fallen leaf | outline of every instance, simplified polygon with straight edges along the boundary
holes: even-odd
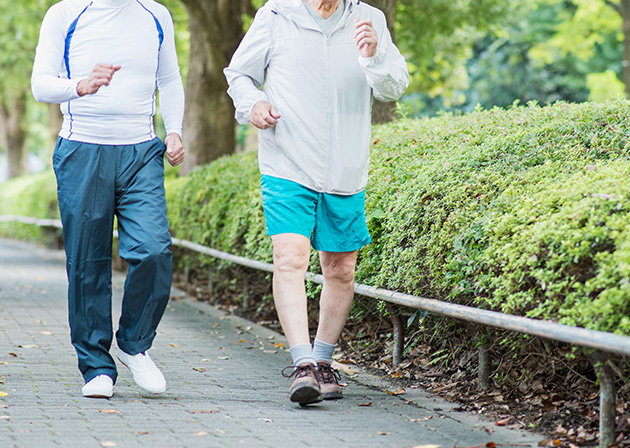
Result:
[[[364,407],[368,407],[372,405],[372,402],[363,403],[357,402],[357,405],[360,406]]]
[[[226,432],[220,429],[216,429],[215,431],[222,434],[226,434],[224,433]]]
[[[237,343],[244,343],[248,341],[244,339],[240,339]]]
[[[500,426],[505,426],[509,424],[511,419],[511,417],[507,417],[507,418],[502,419],[495,422],[495,425]]]
[[[115,409],[104,409],[99,412],[101,413],[107,413],[118,414],[121,412]]]
[[[191,414],[213,414],[218,413],[221,411],[219,410],[197,410],[195,411],[190,411]]]
[[[218,357],[218,359],[224,360],[228,360],[230,358],[226,356],[220,356],[222,357]]]
[[[11,352],[10,351],[9,355],[16,358],[19,356],[15,353]]]
[[[201,362],[212,362],[212,360],[210,359],[202,359]]]
[[[195,436],[204,436],[208,434],[208,433],[204,431],[200,431],[193,434]]]
[[[53,333],[49,331],[43,331],[39,333],[42,335],[52,335]]]
[[[110,441],[106,441],[101,443],[101,446],[106,447],[113,447],[118,445],[114,442]]]
[[[264,350],[264,353],[272,354],[276,354],[277,352],[277,350]]]
[[[272,347],[279,348],[285,348],[285,345],[282,343],[276,343],[272,345],[274,346]]]
[[[406,392],[404,388],[400,388],[393,392],[388,390],[385,391],[389,394],[392,395],[398,395],[405,394]]]
[[[394,378],[402,378],[402,373],[398,372],[397,372],[390,375]]]
[[[180,346],[180,345],[172,343],[169,343],[171,344],[167,344],[171,347],[175,348],[179,348]]]
[[[568,431],[561,425],[563,424],[559,424],[555,432],[560,435],[566,435]]]
[[[0,362],[1,365],[7,365],[10,363],[6,362]]]
[[[5,392],[1,391],[0,391],[0,397],[5,397],[9,395]]]
[[[268,418],[258,418],[257,420],[263,421],[267,423],[272,422],[272,420]]]
[[[483,426],[483,428],[487,433],[491,434],[495,431],[494,430],[493,428],[488,428],[490,427]]]
[[[140,432],[136,432],[133,434],[140,435],[146,435],[150,433],[147,431],[138,431]]]
[[[207,371],[207,369],[205,368],[195,367],[191,368],[194,370],[202,373]]]
[[[487,448],[495,448],[498,446],[493,442],[489,442],[485,445],[486,447]]]
[[[553,442],[553,446],[561,446],[562,444],[562,443],[559,439],[555,439]]]
[[[19,348],[31,349],[32,348],[37,348],[41,347],[38,345],[33,344],[29,345],[18,345]]]
[[[391,435],[391,433],[389,432],[377,432],[377,435]]]
[[[418,422],[427,421],[433,418],[433,416],[426,416],[428,417],[414,419],[410,419],[411,422]]]

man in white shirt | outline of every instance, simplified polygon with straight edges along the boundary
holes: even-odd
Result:
[[[148,353],[169,299],[172,276],[172,265],[164,189],[163,155],[173,167],[183,162],[184,150],[181,140],[184,108],[184,91],[176,55],[172,20],[167,8],[152,0],[63,0],[50,8],[42,23],[32,76],[32,91],[37,101],[61,104],[64,120],[53,156],[67,260],[70,337],[77,353],[79,368],[85,380],[81,393],[86,397],[111,398],[117,375],[116,363],[109,352],[113,337],[111,301],[111,266],[113,221],[117,217],[120,256],[127,261],[128,271],[119,326],[116,335],[119,360],[131,369],[136,384],[149,393],[163,393],[167,383]],[[156,106],[156,85],[160,93],[160,106],[167,133],[164,143],[156,136],[153,122]]]
[[[364,191],[367,181],[371,132],[371,106],[373,97],[383,101],[397,101],[408,86],[409,76],[405,60],[391,40],[383,12],[358,0],[270,0],[258,12],[251,26],[225,71],[229,86],[228,92],[234,102],[239,123],[251,123],[259,129],[259,160],[263,201],[267,232],[272,239],[274,267],[273,289],[275,305],[284,332],[288,340],[293,361],[290,400],[303,405],[342,397],[342,390],[337,380],[337,373],[331,367],[333,351],[344,326],[353,301],[355,267],[358,249],[370,242],[370,236],[366,225]],[[310,339],[304,278],[308,266],[311,246],[319,251],[324,283],[321,295],[318,327],[313,346]]]

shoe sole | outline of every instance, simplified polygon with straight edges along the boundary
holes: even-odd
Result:
[[[311,385],[306,385],[299,387],[292,391],[290,398],[291,401],[298,403],[303,406],[320,402],[323,400],[319,390],[315,387]]]
[[[88,398],[104,399],[108,399],[112,397],[112,395],[95,394],[91,394],[89,395],[83,395],[83,397]]]
[[[343,398],[343,394],[339,392],[329,392],[322,395],[323,400],[332,400],[339,399]]]

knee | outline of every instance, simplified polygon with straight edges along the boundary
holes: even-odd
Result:
[[[308,269],[309,257],[310,253],[294,247],[282,247],[280,248],[274,248],[273,261],[275,270],[280,273],[299,272],[305,273]]]
[[[325,265],[322,265],[322,269],[325,279],[343,283],[353,283],[355,276],[355,269],[356,263],[354,258],[348,257],[344,257],[335,260]]]
[[[167,261],[171,259],[171,253],[169,245],[157,242],[149,242],[141,245],[132,250],[130,254],[126,259],[135,259],[139,262],[146,263],[152,263],[159,264],[164,261]]]

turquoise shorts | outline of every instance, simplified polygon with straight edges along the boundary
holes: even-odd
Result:
[[[262,198],[268,236],[287,233],[300,234],[310,239],[313,248],[319,251],[334,252],[349,252],[357,250],[371,242],[365,219],[365,196],[363,192],[348,196],[323,193],[317,192],[295,182],[262,174],[261,180]]]

